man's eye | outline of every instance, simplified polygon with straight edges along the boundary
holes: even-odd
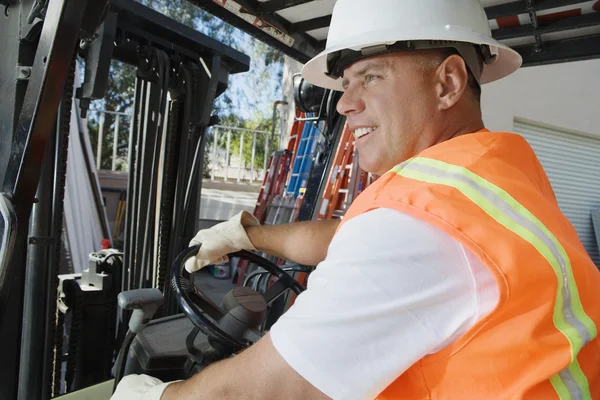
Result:
[[[374,81],[380,77],[373,75],[366,75],[365,78],[365,82],[369,82]]]

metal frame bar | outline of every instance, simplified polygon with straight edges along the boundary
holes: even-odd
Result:
[[[57,320],[56,312],[57,296],[57,291],[53,290],[57,283],[60,270],[60,256],[63,249],[61,245],[64,219],[64,201],[66,190],[66,181],[69,139],[71,128],[71,116],[74,108],[73,95],[77,64],[74,60],[68,79],[65,93],[57,115],[54,165],[52,169],[54,173],[51,221],[51,232],[54,238],[54,243],[49,252],[50,258],[45,265],[48,270],[46,285],[48,289],[45,313],[45,335],[42,377],[42,387],[46,392],[50,389],[52,395],[60,390],[59,385],[60,365],[58,361],[62,355],[60,351],[63,341],[56,338],[62,338],[62,326]],[[103,225],[107,228],[108,224],[105,218]],[[80,130],[77,124],[75,129]]]
[[[600,25],[600,13],[593,13],[564,19],[551,23],[538,26],[537,31],[538,34],[545,34],[577,29]],[[503,40],[522,37],[534,36],[536,30],[532,24],[531,24],[508,28],[498,29],[493,31],[493,37],[497,40]]]
[[[228,69],[220,54],[213,54],[205,64],[208,68],[196,68],[192,65],[182,67],[182,77],[186,85],[185,94],[185,109],[181,125],[183,132],[181,139],[175,205],[172,218],[173,227],[171,244],[169,248],[169,259],[173,260],[184,247],[195,232],[200,193],[202,185],[201,169],[206,141],[206,132],[211,118],[212,106],[218,93],[222,70]],[[170,282],[165,282],[165,308],[167,315],[176,312],[176,306]],[[200,113],[192,113],[197,109],[201,109]],[[196,209],[192,215],[192,203]],[[166,279],[171,275],[167,274]]]
[[[183,206],[185,197],[186,183],[188,175],[189,156],[190,148],[195,148],[190,129],[193,98],[193,81],[192,72],[186,65],[180,66],[179,78],[185,85],[185,92],[181,101],[183,103],[182,110],[181,121],[179,126],[180,132],[179,154],[173,212],[171,221],[172,225],[172,236],[169,247],[168,259],[173,261],[182,248],[184,227],[185,222]],[[170,273],[165,274],[164,293],[165,302],[164,307],[166,315],[171,315],[176,309],[176,305],[172,290],[170,278]]]
[[[528,14],[530,10],[536,11],[537,12],[560,7],[573,5],[586,2],[583,0],[538,0],[531,5],[527,3],[531,0],[522,0],[488,7],[484,8],[489,19],[494,19],[522,14]]]
[[[277,28],[292,35],[298,36],[296,40],[301,39],[310,44],[315,44],[316,40],[309,35],[304,31],[294,29],[293,24],[275,13],[267,14],[262,9],[262,3],[256,0],[235,0],[250,14],[252,14],[268,22]],[[264,17],[268,16],[268,20]]]
[[[331,15],[326,15],[326,16],[314,18],[312,19],[299,22],[292,24],[291,27],[294,31],[309,31],[327,27],[330,25],[332,17]]]
[[[555,63],[586,60],[600,58],[600,35],[594,35],[562,40],[548,42],[544,42],[542,51],[536,51],[536,44],[520,46],[513,48],[522,55],[524,60],[524,65],[529,66],[545,65]]]
[[[154,164],[156,156],[158,138],[157,125],[158,114],[160,113],[160,89],[157,84],[148,82],[148,94],[146,100],[146,108],[144,116],[144,122],[142,130],[142,155],[140,159],[139,190],[140,195],[138,199],[139,205],[137,209],[137,218],[138,230],[136,235],[135,268],[134,288],[138,289],[143,288],[142,283],[142,270],[148,267],[149,254],[147,252],[147,246],[149,243],[150,227],[149,222],[152,218],[153,214],[151,209],[152,199],[155,194],[155,182],[154,180],[156,164]]]
[[[30,237],[27,252],[23,314],[22,341],[20,359],[29,361],[20,365],[19,382],[27,382],[26,386],[20,383],[18,391],[18,399],[23,400],[42,397],[48,376],[44,376],[45,332],[50,327],[45,326],[45,313],[47,305],[48,289],[48,276],[54,272],[52,267],[53,261],[51,253],[56,245],[56,239],[45,241],[31,239],[53,237],[52,226],[54,166],[57,155],[56,148],[56,139],[62,133],[55,129],[55,133],[47,150],[44,166],[38,187],[36,197],[38,201],[34,204],[31,217]]]
[[[211,0],[188,0],[192,3],[205,10],[215,16],[248,33],[260,40],[268,44],[300,62],[304,63],[317,54],[320,50],[319,42],[304,32],[292,32],[290,23],[285,23],[284,19],[274,14],[270,14],[262,10],[259,5],[253,12],[249,9],[249,13],[257,16],[276,27],[291,35],[295,40],[294,45],[291,47],[268,34],[258,27],[241,18],[222,7]]]
[[[3,186],[3,192],[12,193],[18,217],[28,218],[36,191],[45,152],[51,133],[49,127],[53,126],[70,65],[66,60],[71,60],[74,54],[81,23],[84,16],[87,0],[78,0],[77,4],[68,0],[57,0],[49,4],[40,40],[32,68],[31,76],[16,129],[13,147]]]
[[[26,241],[30,215],[41,174],[41,169],[69,72],[87,7],[87,0],[54,0],[49,2],[27,88],[13,138],[11,154],[3,184],[3,192],[8,193],[14,205],[19,225],[17,242],[8,273],[11,278],[10,286],[0,288],[0,339],[4,345],[3,362],[0,371],[0,398],[15,398],[19,386],[18,377],[20,363],[21,337],[24,285],[24,264],[27,254]]]
[[[141,98],[143,91],[143,81],[138,77],[136,77],[135,83],[132,119],[130,123],[129,132],[128,163],[128,179],[127,188],[128,198],[126,204],[124,234],[124,265],[123,274],[121,282],[121,291],[131,290],[131,283],[129,278],[131,274],[126,272],[133,267],[134,263],[133,246],[132,239],[135,231],[134,220],[132,214],[134,210],[136,169],[137,158],[136,145],[138,141],[139,111],[141,107]]]
[[[310,2],[314,0],[271,0],[266,2],[261,5],[261,10],[267,13],[274,13],[278,11],[300,5]]]
[[[157,190],[158,186],[158,170],[162,141],[164,130],[165,115],[170,67],[170,61],[165,53],[161,50],[157,50],[156,55],[158,78],[158,83],[151,83],[150,107],[147,111],[148,117],[148,122],[145,132],[145,140],[144,145],[147,151],[144,155],[142,168],[145,172],[142,182],[141,190],[143,201],[148,204],[137,211],[143,213],[143,242],[139,248],[141,251],[136,258],[136,270],[140,273],[136,280],[137,288],[144,288],[149,287],[151,280],[149,273],[155,264],[156,249],[151,248],[154,242],[154,229],[156,218]]]
[[[542,41],[541,36],[538,30],[539,26],[539,22],[537,17],[537,13],[536,9],[534,5],[534,0],[526,0],[527,8],[533,30],[534,35],[536,43],[534,50],[536,52],[542,51]]]

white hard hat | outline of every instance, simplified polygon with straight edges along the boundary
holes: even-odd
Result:
[[[464,58],[468,65],[472,65],[460,48],[466,44],[471,48],[478,47],[484,57],[484,66],[480,78],[478,71],[471,70],[482,84],[491,82],[507,76],[516,71],[522,64],[522,57],[515,51],[492,38],[490,26],[484,10],[478,0],[338,0],[334,8],[325,50],[307,63],[302,70],[303,77],[312,84],[334,90],[342,90],[340,73],[333,73],[332,64],[346,53],[354,53],[347,59],[355,61],[367,57],[391,51],[430,48],[456,47]]]

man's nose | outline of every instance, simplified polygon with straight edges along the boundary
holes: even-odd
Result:
[[[348,88],[344,91],[342,96],[338,102],[336,107],[338,112],[343,115],[347,116],[353,113],[359,113],[365,110],[365,106],[364,102],[355,89]]]

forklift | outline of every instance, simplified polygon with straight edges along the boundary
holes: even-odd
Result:
[[[2,55],[0,61],[0,183],[0,342],[3,346],[0,370],[0,400],[50,399],[54,397],[108,399],[119,380],[127,374],[147,374],[165,381],[188,378],[212,363],[227,358],[256,342],[285,310],[283,299],[290,293],[300,294],[304,289],[293,273],[310,271],[304,266],[284,268],[250,251],[231,254],[261,267],[272,284],[263,290],[241,285],[231,291],[222,299],[210,299],[182,267],[199,247],[185,248],[196,232],[194,215],[202,188],[201,172],[208,129],[220,120],[213,112],[214,101],[227,90],[229,76],[249,71],[250,57],[132,0],[0,0],[0,31]],[[86,117],[91,101],[104,98],[110,66],[113,59],[136,67],[135,97],[129,143],[129,171],[123,248],[93,252],[80,274],[65,269],[61,257],[68,140],[73,113]],[[322,51],[335,0],[189,0],[190,2],[303,63]],[[530,14],[531,24],[496,29],[493,36],[502,41],[532,36],[534,42],[513,46],[523,57],[526,66],[600,58],[600,35],[590,34],[551,41],[543,40],[542,34],[571,31],[600,25],[600,13],[565,17],[551,24],[539,24],[537,12],[585,2],[567,0],[488,0],[486,10],[490,20]],[[313,161],[297,220],[315,220],[345,119],[334,110],[341,93],[317,89],[301,81],[296,85],[295,104],[324,122],[323,138]],[[84,78],[78,87],[79,63],[84,66]]]

